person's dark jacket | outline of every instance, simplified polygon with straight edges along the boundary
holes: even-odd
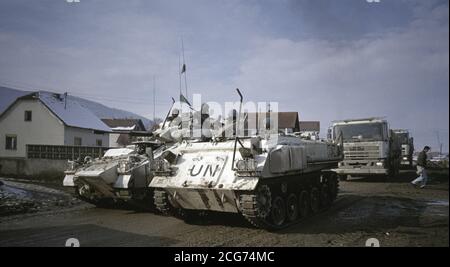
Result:
[[[417,165],[422,167],[426,167],[427,163],[427,155],[425,151],[423,151],[419,153],[417,161]]]

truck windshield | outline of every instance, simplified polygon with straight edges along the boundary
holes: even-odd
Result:
[[[401,144],[408,144],[409,142],[409,137],[407,133],[397,133],[398,138]]]
[[[364,124],[359,124],[339,125],[335,126],[334,132],[335,134],[335,138],[337,138],[342,134],[344,141],[350,142],[355,141],[383,141],[383,128],[381,123],[366,123]]]

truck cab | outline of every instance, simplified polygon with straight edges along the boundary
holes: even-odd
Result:
[[[402,129],[397,129],[392,131],[398,136],[399,141],[401,145],[401,164],[402,166],[406,166],[411,168],[413,166],[413,162],[414,144],[413,137],[410,136],[410,132],[408,130]]]
[[[378,175],[391,176],[395,175],[398,171],[400,148],[396,134],[389,129],[389,124],[385,119],[379,118],[368,118],[366,119],[357,119],[337,121],[333,122],[331,129],[332,137],[334,141],[343,143],[344,157],[335,170],[342,180],[346,180],[348,176],[354,175],[357,176]]]

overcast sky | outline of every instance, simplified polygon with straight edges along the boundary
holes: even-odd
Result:
[[[189,93],[201,93],[205,100],[218,101],[236,100],[234,88],[241,88],[247,100],[260,101],[278,101],[281,111],[298,111],[302,120],[320,120],[324,131],[332,120],[373,116],[386,116],[394,128],[408,128],[414,133],[417,147],[428,143],[437,151],[437,134],[445,145],[443,150],[448,151],[449,129],[449,10],[448,1],[383,0],[379,3],[370,3],[366,0],[221,0],[160,0],[82,0],[78,3],[69,3],[65,0],[0,0],[0,85],[30,90],[51,90],[76,95],[152,118],[152,78],[156,76],[157,94],[157,115],[161,117],[166,113],[172,96],[177,97],[179,88],[178,69],[181,36],[184,41]]]

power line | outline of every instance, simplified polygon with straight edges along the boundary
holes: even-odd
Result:
[[[140,97],[139,99],[119,96],[115,98],[105,97],[104,95],[88,93],[70,92],[72,96],[84,98],[87,98],[99,101],[104,101],[118,103],[134,104],[143,105],[147,105],[152,102],[152,99],[147,99]],[[46,90],[54,92],[58,92],[63,93],[64,90],[62,90],[46,86],[33,86],[29,84],[25,83],[15,83],[0,81],[0,85],[8,87],[15,87],[13,88],[29,91],[33,91]],[[160,102],[158,103],[154,103],[158,106],[166,106],[171,104],[168,102]]]
[[[83,94],[72,94],[72,95],[84,98],[89,98],[94,100],[111,102],[118,103],[134,104],[143,105],[147,105],[151,104],[152,100],[145,101],[133,100],[122,99],[122,97],[112,98],[110,98],[102,96],[91,96]],[[161,103],[156,103],[157,106],[165,106],[171,104],[167,102],[163,102]]]

